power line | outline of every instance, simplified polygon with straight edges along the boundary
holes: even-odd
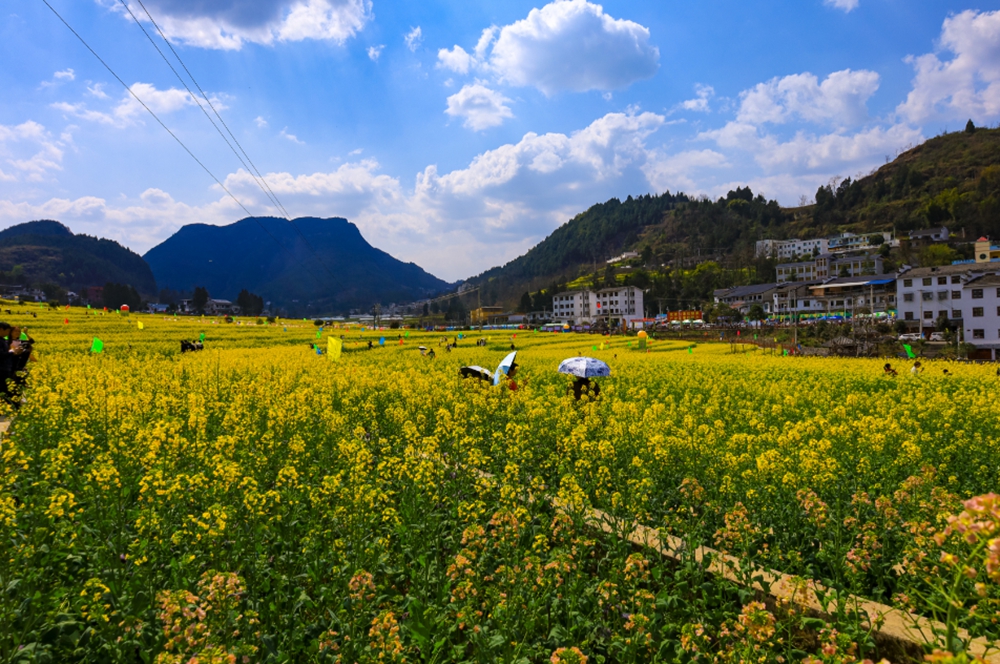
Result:
[[[124,0],[119,0],[134,21],[191,96],[219,134],[265,195],[271,200],[284,216],[286,220],[298,234],[316,260],[333,280],[334,275],[307,238],[291,217],[245,150],[228,126],[205,92],[141,0],[137,1],[159,34],[217,118],[238,148],[239,152],[232,145],[212,118],[201,104],[190,88],[149,34]]]
[[[261,229],[269,237],[273,240],[278,247],[286,251],[294,258],[294,254],[275,237],[219,179],[156,114],[124,81],[89,44],[61,15],[47,0],[41,0],[52,12],[83,45],[126,90],[184,150],[221,188]],[[315,275],[310,274],[315,280]],[[317,283],[321,284],[317,278]]]

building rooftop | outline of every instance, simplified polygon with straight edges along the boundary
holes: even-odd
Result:
[[[760,284],[745,286],[736,286],[714,291],[715,297],[744,297],[750,295],[755,295],[764,293],[777,287],[776,283],[770,283],[766,284]]]
[[[985,274],[972,279],[963,286],[966,287],[1000,286],[1000,274]]]
[[[999,269],[997,265],[992,265],[988,263],[962,263],[964,264],[929,267],[925,267],[911,268],[903,271],[898,274],[898,278],[918,278],[930,276],[974,273],[995,272]]]
[[[931,237],[936,234],[948,233],[948,229],[945,227],[937,227],[912,231],[909,232],[909,238]]]

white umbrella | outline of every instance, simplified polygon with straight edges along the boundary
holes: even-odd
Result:
[[[501,361],[493,375],[493,385],[499,385],[501,375],[507,375],[511,366],[514,362],[517,352],[518,351],[512,351]]]
[[[610,376],[610,367],[604,362],[595,358],[585,357],[574,357],[562,361],[559,366],[558,372],[584,378],[603,377]]]
[[[475,365],[471,366],[462,366],[459,371],[462,377],[471,377],[483,380],[493,381],[493,373],[482,367]]]

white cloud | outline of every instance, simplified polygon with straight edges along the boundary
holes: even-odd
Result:
[[[95,83],[92,85],[88,85],[87,88],[88,93],[93,96],[100,99],[108,99],[109,95],[104,91],[104,83]]]
[[[944,22],[940,39],[940,51],[906,59],[913,65],[916,72],[912,90],[905,101],[897,107],[897,113],[913,122],[920,122],[931,119],[964,119],[969,117],[982,123],[1000,116],[1000,11],[982,12],[968,10],[947,18]],[[949,52],[953,57],[943,59],[943,52]]]
[[[54,139],[42,124],[30,120],[18,125],[0,125],[0,158],[13,169],[9,172],[0,170],[0,180],[10,182],[25,181],[42,182],[51,171],[62,170],[63,149],[66,141],[72,139],[68,133],[59,140]]]
[[[342,43],[359,32],[371,18],[371,0],[256,0],[249,2],[242,0],[145,0],[145,5],[169,38],[173,41],[204,48],[238,50],[247,42],[268,45],[279,41],[324,40]],[[127,15],[119,3],[113,0],[98,0],[106,6]],[[142,20],[146,15],[139,6],[131,6],[133,12]]]
[[[52,87],[58,85],[63,82],[75,80],[75,71],[71,68],[68,69],[54,72],[52,79],[41,83],[41,88]]]
[[[859,6],[859,0],[824,0],[824,4],[844,11],[848,13],[855,9]]]
[[[512,111],[506,104],[511,101],[498,92],[490,89],[481,84],[477,83],[470,85],[466,85],[458,92],[448,97],[445,113],[450,116],[463,118],[463,126],[478,131],[492,127],[501,125],[505,119],[514,117]]]
[[[780,124],[796,119],[817,123],[845,126],[860,124],[868,119],[867,101],[879,88],[879,74],[868,70],[853,71],[849,69],[832,73],[821,84],[816,76],[810,73],[797,74],[769,80],[741,93],[741,103],[737,118],[739,122],[753,124],[773,123]]]
[[[666,191],[683,192],[689,195],[704,193],[698,180],[693,177],[695,173],[705,174],[710,171],[731,167],[727,159],[722,153],[707,149],[698,151],[687,151],[671,155],[651,154],[650,158],[643,170],[648,180],[658,192]]]
[[[134,96],[126,92],[116,106],[106,111],[90,109],[83,103],[56,102],[52,107],[66,114],[90,121],[117,127],[125,127],[136,123],[147,112]],[[186,107],[196,105],[195,101],[187,91],[175,88],[158,90],[154,85],[140,82],[132,85],[130,89],[148,108],[158,115],[162,115],[178,111]],[[219,98],[212,96],[212,103],[221,111],[225,106]]]
[[[696,94],[695,98],[681,103],[681,107],[686,110],[698,112],[710,112],[709,101],[713,96],[715,92],[713,86],[703,85],[700,84],[695,86]]]
[[[886,128],[877,126],[852,134],[838,132],[816,135],[800,131],[790,140],[782,141],[770,134],[762,133],[753,125],[737,121],[728,123],[721,129],[704,132],[698,137],[715,141],[720,147],[740,150],[751,154],[755,162],[769,172],[785,170],[795,174],[813,171],[832,172],[866,170],[883,163],[885,155],[894,154],[901,148],[918,144],[924,140],[921,131],[904,124],[898,124]]]
[[[650,31],[640,24],[622,19],[615,19],[604,13],[602,7],[583,0],[558,0],[538,9],[532,9],[528,17],[500,29],[490,55],[490,66],[503,81],[515,86],[534,86],[547,95],[563,91],[612,90],[625,88],[636,81],[654,76],[658,68],[659,50],[650,44]]]
[[[417,26],[410,31],[404,38],[405,43],[407,47],[411,52],[415,52],[420,46],[423,40],[421,27]]]
[[[293,143],[300,145],[304,145],[305,143],[292,134],[287,131],[287,126],[280,131],[279,136],[286,139]]]
[[[368,57],[374,62],[378,61],[382,52],[386,45],[382,44],[383,45],[372,46],[368,47],[367,52]]]
[[[461,46],[456,45],[451,49],[439,49],[437,67],[450,70],[460,74],[468,74],[472,61],[472,56],[464,50]]]
[[[268,127],[268,121],[261,116],[257,116],[254,120],[257,127],[261,129]]]
[[[419,172],[412,187],[382,172],[374,158],[343,164],[331,172],[306,174],[268,173],[264,178],[292,215],[343,216],[358,224],[368,241],[400,258],[415,261],[439,276],[451,279],[466,277],[517,256],[584,208],[613,196],[624,196],[648,186],[644,173],[651,155],[644,141],[664,123],[664,117],[651,113],[630,114],[612,113],[571,134],[526,134],[520,141],[481,153],[465,167],[442,174],[433,164]],[[89,197],[50,200],[39,203],[0,201],[0,225],[40,218],[58,218],[76,231],[114,238],[142,253],[192,219],[215,224],[230,223],[244,213],[216,187],[218,200],[199,207],[178,202],[167,192],[154,188],[121,202]],[[239,171],[226,176],[224,183],[255,214],[276,214],[249,174]],[[696,156],[687,158],[694,167],[703,162]]]

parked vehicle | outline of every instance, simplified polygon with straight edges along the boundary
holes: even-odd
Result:
[[[924,337],[919,333],[904,333],[899,336],[898,341],[919,341]]]
[[[935,332],[930,335],[929,341],[934,342],[945,342],[946,340],[945,334],[941,332]]]

